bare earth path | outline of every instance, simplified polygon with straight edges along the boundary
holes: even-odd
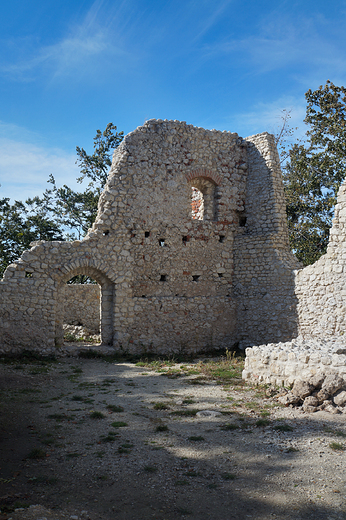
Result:
[[[66,358],[51,364],[0,365],[0,519],[27,520],[61,519],[122,520],[169,520],[187,518],[192,520],[265,519],[346,519],[346,487],[345,452],[346,439],[345,414],[332,415],[322,412],[308,415],[296,409],[279,407],[276,401],[249,387],[238,385],[224,385],[193,373],[193,366],[181,364],[166,373],[129,363],[114,363],[96,360]],[[218,413],[201,416],[196,412],[204,410]]]

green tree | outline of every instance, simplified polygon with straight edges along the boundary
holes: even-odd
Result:
[[[2,276],[7,266],[16,260],[22,254],[24,250],[29,248],[31,242],[35,240],[62,240],[62,233],[58,225],[44,215],[44,212],[32,210],[33,208],[17,200],[12,205],[9,198],[2,198],[0,201],[0,276]]]
[[[346,88],[336,86],[328,80],[325,86],[321,86],[315,91],[309,90],[305,95],[307,102],[305,123],[310,126],[306,136],[306,141],[294,144],[290,150],[288,159],[283,169],[289,231],[291,248],[301,262],[305,265],[313,264],[327,249],[329,233],[332,221],[337,192],[345,176],[346,170]]]
[[[76,147],[77,155],[77,163],[80,168],[81,176],[77,179],[80,183],[87,178],[89,182],[84,191],[78,192],[73,190],[66,185],[58,188],[54,177],[50,176],[48,181],[51,185],[41,197],[37,196],[24,202],[16,201],[13,205],[8,198],[0,199],[0,277],[8,265],[20,257],[24,250],[29,248],[31,242],[37,240],[70,240],[82,238],[93,223],[96,217],[99,197],[106,182],[108,171],[111,165],[113,151],[121,142],[123,138],[123,132],[117,132],[117,127],[110,122],[104,131],[97,130],[94,140],[94,152],[89,156],[83,148]],[[89,281],[88,277],[80,277],[73,281],[84,282]]]
[[[123,132],[117,132],[117,127],[110,122],[104,131],[97,130],[94,140],[94,151],[92,155],[87,154],[84,148],[76,147],[77,157],[77,163],[82,175],[76,179],[81,184],[85,179],[89,180],[88,186],[81,192],[73,190],[65,184],[58,189],[54,177],[50,175],[48,182],[53,186],[46,190],[42,198],[36,197],[32,201],[49,213],[55,222],[65,230],[66,239],[80,239],[85,235],[95,220],[97,213],[98,201],[106,182],[109,169],[112,163],[112,156],[114,149],[118,147],[124,136]]]

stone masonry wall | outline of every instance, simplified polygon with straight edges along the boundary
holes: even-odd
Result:
[[[234,288],[233,292],[237,299],[238,342],[241,348],[258,342],[279,341],[286,341],[297,335],[298,326],[297,311],[297,300],[294,290],[294,271],[300,264],[290,251],[289,247],[284,193],[278,153],[273,137],[269,134],[265,133],[247,138],[248,170],[246,192],[246,203],[243,211],[240,215],[242,226],[234,241]]]
[[[300,379],[307,381],[313,376],[320,372],[327,374],[337,374],[346,380],[346,294],[345,280],[346,266],[346,182],[339,189],[327,253],[320,258],[316,263],[303,269],[294,271],[295,278],[294,282],[297,305],[298,329],[299,337],[290,342],[274,344],[262,345],[246,349],[247,356],[243,378],[258,382],[291,385],[295,380]]]
[[[346,184],[345,181],[339,190],[327,252],[315,264],[297,272],[295,282],[297,299],[299,300],[298,310],[299,316],[299,331],[301,335],[313,335],[317,337],[324,337],[333,335],[340,336],[346,332],[346,287],[345,283],[346,265]]]
[[[150,120],[127,136],[115,151],[106,186],[100,198],[96,222],[83,240],[72,242],[38,242],[15,263],[8,267],[0,284],[0,352],[11,352],[29,348],[45,353],[58,351],[63,342],[63,324],[67,306],[65,299],[66,281],[76,274],[86,274],[95,279],[101,288],[101,337],[104,344],[138,353],[152,350],[160,353],[202,350],[289,339],[296,335],[298,330],[297,297],[294,284],[294,271],[299,265],[289,250],[281,174],[273,136],[265,133],[244,140],[234,133],[198,128],[176,121]],[[203,216],[192,208],[194,188],[202,193]]]
[[[89,334],[96,334],[100,332],[100,288],[98,284],[65,284],[64,291],[64,316],[63,323],[66,324],[78,326],[83,326]]]

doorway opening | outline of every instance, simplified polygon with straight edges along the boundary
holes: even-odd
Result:
[[[95,268],[85,267],[70,272],[61,279],[59,284],[56,311],[55,341],[57,346],[74,342],[99,345],[113,345],[113,337],[114,285],[108,278]]]

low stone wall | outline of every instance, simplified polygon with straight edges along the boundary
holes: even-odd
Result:
[[[64,323],[69,325],[82,326],[87,330],[88,334],[98,334],[100,331],[100,288],[98,284],[66,284],[64,290]]]
[[[289,342],[256,346],[247,348],[246,353],[245,367],[243,371],[243,379],[264,384],[274,384],[280,386],[290,386],[297,380],[308,380],[317,373],[332,374],[338,374],[346,380],[346,340],[339,337],[328,338],[327,340],[321,340],[314,338],[305,338],[299,337],[294,340]]]

